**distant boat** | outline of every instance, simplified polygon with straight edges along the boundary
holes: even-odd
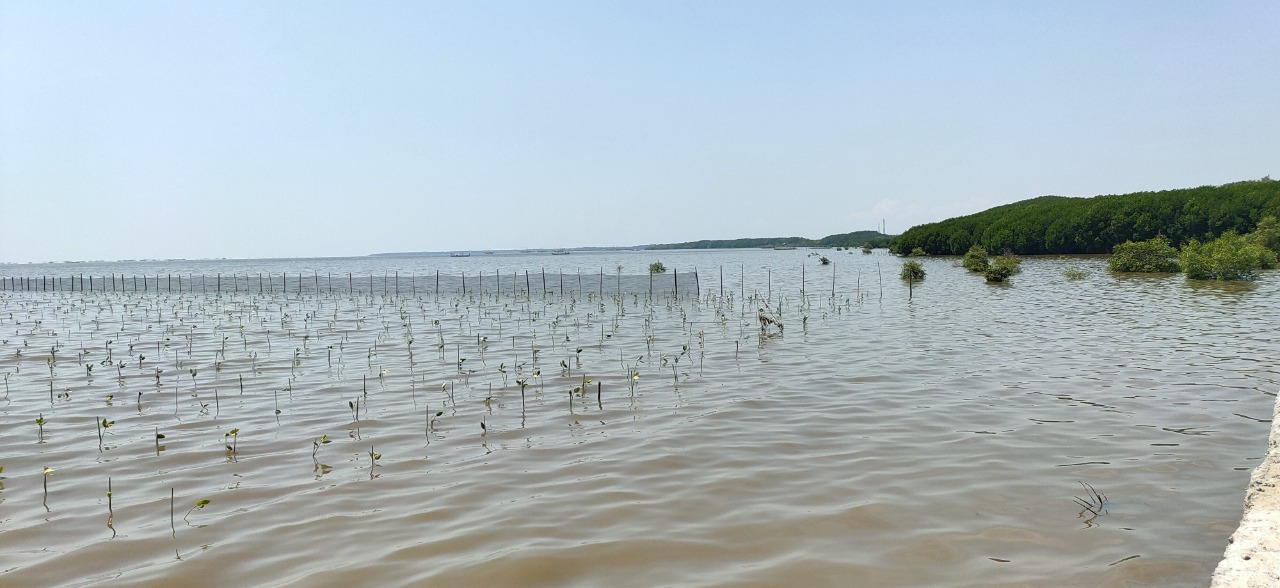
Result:
[[[794,250],[797,248],[793,246],[776,246],[772,248],[775,250]]]
[[[450,257],[469,257],[471,253],[456,252],[452,252],[454,253],[450,253]]]
[[[557,250],[549,252],[552,255],[569,255],[570,253],[569,251],[565,250]]]

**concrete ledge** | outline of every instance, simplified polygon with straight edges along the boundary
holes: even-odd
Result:
[[[1230,538],[1222,560],[1214,571],[1211,588],[1247,588],[1280,587],[1280,446],[1280,396],[1278,396],[1273,415],[1267,451],[1261,464],[1254,469],[1247,489],[1242,520],[1239,526]]]

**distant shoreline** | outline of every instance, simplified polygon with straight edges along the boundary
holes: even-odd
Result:
[[[645,250],[647,246],[636,246],[632,247],[594,247],[560,248],[508,249],[462,249],[438,251],[398,252],[385,252],[369,254],[364,257],[443,257],[458,256],[458,254],[468,254],[472,256],[479,256],[489,254],[500,254],[504,255],[517,254],[551,254],[559,252],[584,252],[633,251]]]
[[[556,252],[658,251],[665,250],[724,249],[766,249],[782,247],[797,248],[816,248],[859,247],[870,244],[875,248],[886,248],[896,236],[873,231],[859,231],[857,232],[832,235],[818,239],[800,237],[773,237],[691,241],[687,242],[613,247],[542,248],[522,249],[462,249],[441,251],[387,252],[370,254],[369,257],[435,257],[462,254],[478,255],[491,254],[548,254]]]

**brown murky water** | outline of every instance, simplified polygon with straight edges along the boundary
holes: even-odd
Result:
[[[0,292],[0,368],[7,376],[0,408],[0,585],[17,586],[108,584],[150,585],[717,586],[729,585],[882,586],[1060,586],[1205,585],[1237,520],[1248,472],[1263,452],[1278,378],[1273,320],[1279,308],[1276,273],[1251,286],[1191,285],[1180,277],[1138,278],[1108,275],[1098,260],[1029,259],[1011,286],[990,286],[944,259],[924,260],[929,275],[908,300],[893,257],[838,254],[834,301],[830,269],[797,252],[662,254],[687,266],[725,267],[724,297],[705,268],[695,289],[673,298],[669,273],[648,297],[648,276],[616,277],[611,257],[547,295],[513,286],[525,278],[510,257],[469,261],[509,281],[473,286],[466,296],[447,278],[438,296],[419,267],[413,293],[347,293],[338,276],[331,291],[265,292],[241,268],[235,292],[128,292]],[[782,299],[783,336],[760,337],[753,295]],[[1106,496],[1094,513],[1074,501],[1092,499],[1082,482]],[[1091,270],[1082,281],[1061,277],[1067,264]],[[648,252],[623,260],[640,268],[657,255]],[[875,263],[885,272],[882,296]]]

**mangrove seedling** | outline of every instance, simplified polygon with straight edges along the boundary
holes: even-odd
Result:
[[[237,443],[239,428],[232,428],[228,433],[224,434],[224,445],[228,454],[235,454],[236,452]],[[232,439],[228,445],[227,440],[228,436]]]
[[[189,523],[188,516],[197,510],[201,510],[211,502],[209,499],[201,499],[196,501],[195,505],[184,516],[184,521]]]
[[[766,302],[765,306],[758,308],[757,315],[757,319],[760,325],[761,335],[769,335],[768,331],[770,327],[776,327],[778,336],[783,332],[784,326],[780,319],[779,315],[775,314]]]
[[[113,531],[113,539],[115,536],[115,530],[113,524],[114,517],[112,484],[110,476],[108,479],[108,489],[106,494],[108,499],[108,506],[109,514],[107,522],[107,527]]]
[[[43,426],[46,422],[41,413],[35,421],[38,426],[39,442],[43,442]]]
[[[321,469],[320,461],[315,455],[320,452],[320,446],[325,445],[329,443],[329,435],[321,435],[320,438],[311,442],[311,461],[315,463],[315,469]],[[322,474],[328,472],[321,472]],[[326,468],[329,466],[323,466]]]
[[[43,470],[42,482],[43,484],[44,502],[47,509],[47,482],[48,476],[54,473],[54,469],[46,466]]]
[[[358,417],[360,404],[360,400],[358,396],[354,401],[349,401],[348,404],[353,414],[353,418],[356,428],[355,433],[357,437],[360,435],[360,421]]]
[[[1094,489],[1090,484],[1080,481],[1077,482],[1086,490],[1086,497],[1073,497],[1075,503],[1083,508],[1078,514],[1078,518],[1083,518],[1086,526],[1089,527],[1093,526],[1093,521],[1103,514],[1107,513],[1106,505],[1107,497]]]
[[[108,428],[114,425],[114,421],[108,421],[105,417],[100,420],[95,419],[98,434],[100,451],[102,450],[103,438],[103,429]]]

